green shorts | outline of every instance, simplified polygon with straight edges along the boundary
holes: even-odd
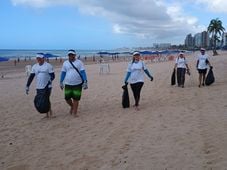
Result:
[[[64,92],[65,96],[65,100],[73,99],[79,101],[81,97],[82,90],[82,86],[81,84],[79,85],[65,85]]]

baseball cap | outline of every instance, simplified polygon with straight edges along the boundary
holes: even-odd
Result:
[[[75,50],[68,50],[68,55],[71,54],[76,55],[76,54]]]

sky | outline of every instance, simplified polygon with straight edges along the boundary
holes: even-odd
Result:
[[[227,0],[141,0],[137,1],[133,0],[0,0],[0,49],[84,49],[82,50],[108,49],[142,47],[152,47],[154,43],[170,43],[174,45],[184,44],[185,36],[190,33],[193,35],[206,30],[211,20],[218,18],[222,21],[224,27],[227,31]]]

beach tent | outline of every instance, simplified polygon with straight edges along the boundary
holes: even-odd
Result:
[[[8,61],[10,59],[5,57],[0,57],[0,62]]]

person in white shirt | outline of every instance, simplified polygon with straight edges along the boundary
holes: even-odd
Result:
[[[66,60],[63,64],[61,72],[60,83],[60,87],[62,90],[64,89],[65,100],[70,107],[70,114],[72,114],[76,117],[78,117],[77,113],[79,102],[81,98],[82,88],[83,86],[83,89],[87,89],[88,88],[87,83],[87,78],[85,70],[84,65],[81,60],[77,59],[75,50],[69,50],[68,53],[68,60]]]
[[[212,67],[208,59],[208,55],[206,54],[205,53],[205,49],[203,48],[200,49],[201,54],[198,56],[197,61],[196,67],[198,71],[199,75],[199,85],[197,86],[201,87],[202,86],[200,85],[205,86],[205,80],[208,66],[211,67]]]
[[[140,96],[141,90],[144,83],[144,71],[148,77],[149,77],[152,82],[153,80],[153,78],[147,68],[144,62],[140,60],[140,53],[138,52],[134,52],[133,55],[133,61],[128,64],[127,73],[124,80],[126,85],[129,81],[132,90],[135,101],[135,105],[134,106],[136,110],[139,110],[139,106]]]
[[[55,76],[53,66],[45,61],[45,57],[43,53],[37,53],[36,57],[37,63],[32,66],[32,69],[27,81],[26,88],[26,94],[30,93],[29,92],[29,87],[33,80],[36,75],[36,86],[37,94],[44,92],[48,97],[49,102],[50,102],[50,98],[49,100],[51,94],[52,82],[55,78]],[[53,117],[53,114],[50,106],[49,112],[46,113],[46,118],[50,118]]]
[[[178,87],[180,87],[184,88],[185,78],[185,73],[188,72],[186,73],[190,74],[188,64],[183,52],[180,52],[178,57],[176,59],[174,69],[177,69],[177,79]]]

